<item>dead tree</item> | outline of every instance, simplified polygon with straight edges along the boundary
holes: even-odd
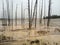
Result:
[[[3,13],[2,19],[3,17],[2,21],[2,25],[4,28],[4,17],[5,19],[4,14],[4,1],[2,1]]]
[[[50,15],[51,5],[51,0],[49,0],[49,4],[48,11],[48,17],[47,26],[49,26],[50,21],[50,17],[51,13]]]
[[[45,9],[46,3],[45,5],[45,0],[44,1],[44,18],[46,14],[45,13]],[[44,20],[44,26],[45,24],[45,18]]]
[[[35,17],[35,28],[36,26],[37,15],[37,4],[38,0],[36,0],[34,7],[34,11],[32,16],[31,25],[31,27],[34,19]]]
[[[38,0],[36,0],[36,9],[35,20],[35,27],[36,29],[37,19],[37,8]]]
[[[32,16],[33,6],[33,0],[31,2],[31,18],[32,20]]]
[[[7,5],[7,9],[8,21],[8,26],[10,26],[10,16],[9,5],[9,0],[6,0]]]
[[[2,22],[3,30],[1,31],[5,31],[5,28],[6,24],[4,23],[6,23],[5,19],[4,10],[4,1],[2,0],[2,5],[3,9],[2,7],[3,11]]]
[[[41,12],[40,21],[40,25],[42,22],[42,18],[43,6],[43,0],[42,1]]]
[[[12,30],[13,28],[13,0],[12,1]]]
[[[30,18],[31,22],[30,20],[31,26],[32,28],[32,22],[33,14],[32,16],[33,8],[33,0],[31,2],[31,20]]]
[[[4,1],[2,0],[2,11],[3,9],[2,16],[2,23],[3,29],[5,32],[5,28],[7,25],[7,21],[5,17],[6,13],[5,11],[6,11],[4,8]]]
[[[23,12],[23,1],[21,4],[21,26],[24,26],[24,16],[25,14]]]
[[[2,32],[1,38],[0,42],[2,42],[3,37],[2,39],[5,29],[5,21],[4,17],[5,19],[4,14],[4,1],[2,0],[2,11],[3,9],[2,14],[2,25],[3,27],[1,32]]]
[[[17,26],[17,5],[16,3],[16,7],[15,16],[15,26]]]
[[[30,0],[28,0],[28,11],[29,23],[29,29],[31,29],[31,19],[30,8]]]
[[[40,9],[40,5],[39,5],[39,24],[40,24],[40,16],[41,16],[41,11],[40,11],[41,9]],[[40,4],[40,3],[39,3]]]

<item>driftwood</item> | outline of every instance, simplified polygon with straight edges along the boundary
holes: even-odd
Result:
[[[59,28],[55,28],[55,31],[54,32],[58,31],[59,33],[60,31],[60,29]]]
[[[35,43],[39,45],[40,41],[39,40],[35,40],[30,42],[31,45]]]
[[[37,33],[40,35],[41,34],[45,35],[46,34],[50,32],[48,31],[38,31]]]

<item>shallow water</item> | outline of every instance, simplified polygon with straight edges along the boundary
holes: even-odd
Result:
[[[60,19],[51,19],[50,22],[50,26],[59,26],[60,28]],[[22,20],[22,24],[25,23],[23,24],[28,24],[28,20],[24,20],[23,22]],[[21,24],[21,20],[18,20],[16,21],[18,26],[19,25]],[[0,20],[0,27],[2,24],[2,20]],[[45,24],[47,24],[47,19],[45,19]],[[15,20],[13,20],[13,25],[15,25]],[[4,24],[5,23],[7,22],[8,24],[7,20],[4,20]],[[11,22],[10,26],[12,23],[12,20],[10,20],[10,24]],[[37,24],[39,24],[39,20],[37,20]],[[44,20],[41,22],[44,23]],[[34,24],[34,23],[33,22],[33,24]]]
[[[16,40],[20,40],[20,39],[26,39],[28,36],[29,35],[29,31],[27,32],[26,31],[15,31],[15,32],[12,32],[12,31],[6,30],[6,32],[0,32],[0,34],[3,34],[7,36],[12,36],[14,39],[16,39]],[[44,41],[44,44],[48,38],[48,42],[50,42],[51,43],[51,45],[55,45],[55,44],[53,44],[54,41],[56,43],[56,42],[59,43],[59,45],[60,45],[60,42],[59,42],[60,41],[59,39],[60,39],[59,37],[60,37],[60,35],[59,36],[54,36],[54,35],[56,35],[56,34],[58,35],[57,33],[59,32],[56,32],[56,34],[54,33],[54,35],[53,36],[44,36],[42,37],[43,39],[42,41]],[[51,21],[50,21],[50,26],[52,26],[52,27],[60,27],[60,19],[51,19]],[[2,43],[2,44],[0,44],[0,45],[24,45],[25,41],[21,42],[20,41],[17,41],[17,42],[8,42],[8,43]],[[20,26],[21,25],[21,20],[18,20],[17,23]],[[28,25],[28,21],[26,19],[25,21],[24,24]],[[40,28],[38,26],[39,25],[39,20],[37,21],[37,27]],[[30,35],[34,36],[33,33],[35,34],[33,30]],[[0,27],[2,26],[2,21],[0,20]],[[13,21],[13,26],[15,26],[15,21]],[[45,22],[45,26],[47,24],[47,20],[45,20],[46,22]],[[26,42],[27,43],[27,45],[30,45],[29,42]],[[30,39],[35,39],[36,37]],[[38,44],[33,44],[33,45],[38,45]],[[52,28],[51,30],[53,30]],[[41,45],[43,45],[42,43]],[[12,20],[11,23],[12,23]],[[33,23],[34,26],[34,23]],[[2,29],[0,28],[0,29]],[[44,23],[44,22],[43,22]],[[22,23],[23,24],[23,23]],[[12,25],[12,24],[11,24]],[[3,27],[2,27],[3,28]],[[20,28],[20,27],[19,27]],[[60,33],[59,33],[60,34]],[[52,34],[51,34],[52,35]],[[24,37],[24,38],[23,38]],[[39,38],[38,38],[39,39]]]

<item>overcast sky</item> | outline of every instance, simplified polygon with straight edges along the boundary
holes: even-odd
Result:
[[[28,1],[29,0],[13,0],[13,13],[15,16],[16,4],[18,4],[18,10],[17,8],[18,14],[18,18],[20,18],[21,12],[21,4],[23,4],[23,8],[25,11],[24,12],[26,16],[27,17],[28,17],[27,13],[28,3],[27,5]],[[52,0],[51,3],[51,15],[60,15],[60,0]],[[45,0],[45,5],[46,3],[45,10],[45,14],[48,15],[48,4],[49,0]],[[42,0],[38,0],[38,8],[37,13],[38,11],[38,18],[39,16],[39,5],[41,10],[41,6]],[[2,17],[2,0],[1,0],[0,1],[0,17]],[[5,13],[7,13],[6,10],[6,0],[3,0],[4,1],[4,5]],[[9,0],[10,8],[10,14],[11,12],[11,0]],[[33,7],[34,7],[35,0],[34,0],[30,0],[31,3],[33,1],[33,5],[32,3]],[[43,10],[43,14],[44,16],[44,12]],[[44,8],[43,7],[43,9],[44,9]]]

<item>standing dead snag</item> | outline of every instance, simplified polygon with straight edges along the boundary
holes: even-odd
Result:
[[[5,18],[4,15],[4,1],[2,1],[3,13],[3,15],[2,18],[3,16],[2,23],[3,28],[5,26],[4,19]]]
[[[35,20],[35,27],[36,29],[37,17],[37,8],[38,0],[36,0],[36,9]]]
[[[3,30],[1,31],[5,31],[6,22],[4,12],[4,1],[2,0],[2,5],[3,9],[2,7],[3,10],[2,21]]]
[[[43,6],[43,0],[42,1],[41,12],[40,21],[40,25],[42,22],[42,18]]]
[[[2,41],[3,37],[2,39],[4,32],[5,34],[5,25],[6,27],[5,23],[6,23],[4,12],[5,14],[4,9],[4,0],[2,0],[2,11],[3,9],[2,14],[2,22],[3,30],[0,31],[2,32],[0,42],[2,42]]]
[[[46,3],[45,5],[45,0],[44,1],[44,18],[46,14],[45,13],[45,9]],[[45,17],[44,19],[44,26],[45,24]]]
[[[33,5],[33,0],[31,2],[31,18],[32,20],[32,15],[33,7],[32,9]]]
[[[9,0],[6,0],[7,5],[7,9],[8,21],[8,26],[10,26],[10,16],[9,5]]]
[[[35,17],[34,18],[35,14],[36,9],[35,11],[36,7],[36,2],[34,6],[34,11],[32,15],[31,26],[32,26],[33,21]]]
[[[49,4],[48,11],[48,17],[47,26],[49,26],[50,21],[50,17],[51,13],[50,15],[51,5],[51,0],[49,0]]]
[[[38,0],[36,0],[34,7],[34,11],[32,16],[31,25],[31,27],[34,19],[35,17],[35,27],[36,29],[36,25],[37,15],[37,4]]]
[[[40,16],[41,16],[41,11],[40,11],[41,9],[40,9],[40,5],[39,5],[39,24],[40,24]],[[40,4],[40,3],[39,3]]]
[[[21,4],[21,27],[22,25],[24,29],[24,14],[25,16],[24,11],[26,10],[23,10],[23,1]]]
[[[17,5],[16,3],[16,7],[15,16],[15,26],[18,26],[17,25]],[[16,28],[17,28],[18,27],[16,27]]]
[[[28,10],[29,22],[29,29],[31,29],[31,20],[30,9],[30,0],[28,0]]]
[[[33,0],[31,2],[31,28],[32,26],[32,22],[33,14],[32,16],[33,8]]]
[[[13,0],[12,1],[12,31],[13,29]]]

